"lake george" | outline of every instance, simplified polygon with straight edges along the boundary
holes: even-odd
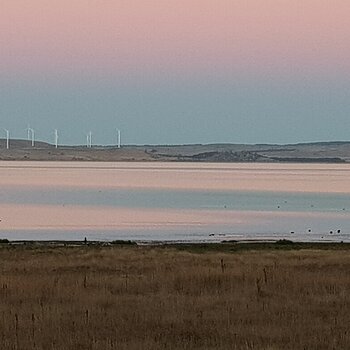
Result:
[[[298,241],[350,241],[350,164],[216,163],[165,163],[151,162],[147,163],[73,162],[11,162],[1,161],[0,166],[0,237],[12,240],[81,240],[85,239],[106,241],[124,239],[144,242],[159,241],[196,242],[209,241],[218,242],[226,240],[274,240],[283,238]]]

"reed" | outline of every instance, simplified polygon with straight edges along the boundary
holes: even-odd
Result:
[[[350,322],[350,252],[340,250],[260,251],[241,251],[230,253],[212,250],[206,253],[196,253],[168,248],[125,246],[117,246],[101,248],[85,246],[75,247],[26,249],[20,248],[0,248],[0,349],[55,349],[59,350],[74,349],[82,350],[109,349],[291,349],[348,349],[350,342],[350,333],[348,329]]]

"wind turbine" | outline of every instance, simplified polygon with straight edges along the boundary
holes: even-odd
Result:
[[[90,131],[86,134],[87,148],[91,148],[92,146],[92,132]]]
[[[5,129],[4,130],[6,133],[6,149],[9,149],[10,133],[9,130]]]
[[[35,133],[34,129],[30,128],[28,128],[31,134],[31,144],[33,148],[35,144]]]
[[[116,128],[118,129],[116,129],[117,133],[118,142],[117,147],[120,148],[121,148],[121,133],[120,129]]]
[[[34,147],[35,143],[35,133],[34,129],[30,128],[30,127],[29,123],[27,129],[25,129],[27,132],[27,139],[30,143],[31,141],[31,146]]]
[[[27,140],[30,141],[31,139],[31,129],[29,123],[28,126],[26,130],[27,130]]]
[[[56,129],[54,130],[55,140],[55,147],[57,150],[58,146],[58,139],[59,141],[58,130]]]

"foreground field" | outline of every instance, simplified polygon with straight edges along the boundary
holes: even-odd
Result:
[[[104,349],[299,349],[350,349],[350,333],[348,327],[350,323],[350,252],[345,250],[299,250],[281,251],[271,250],[227,252],[215,250],[194,252],[172,248],[152,247],[116,246],[118,247],[34,248],[0,248],[0,349]]]

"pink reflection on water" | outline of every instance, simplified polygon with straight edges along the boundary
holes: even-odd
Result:
[[[21,187],[34,187],[41,186],[45,187],[88,188],[160,189],[185,190],[235,190],[258,191],[309,192],[322,193],[350,193],[350,164],[335,165],[305,164],[245,164],[171,163],[90,163],[18,162],[14,163],[2,162],[0,166],[0,187],[10,186]]]
[[[307,222],[322,219],[333,223],[350,219],[350,215],[346,213],[328,213],[272,212],[217,210],[195,210],[124,208],[72,206],[36,205],[11,205],[0,205],[1,218],[0,231],[58,229],[63,231],[76,229],[85,230],[97,230],[164,229],[179,229],[183,231],[203,228],[228,227],[237,232],[246,232],[248,227],[255,227],[264,230],[270,227],[279,227],[278,222],[288,224],[284,229],[286,233],[294,224],[298,220]]]
[[[350,193],[350,165],[288,164],[224,164],[182,163],[80,163],[0,162],[0,190],[10,187],[32,189],[83,189],[87,188],[98,189],[117,188],[135,190],[139,189],[204,190],[239,190],[272,192],[276,191],[293,192],[338,193]],[[311,223],[321,231],[343,227],[349,228],[350,214],[346,212],[341,213],[244,211],[220,210],[194,210],[104,207],[91,206],[33,205],[29,204],[23,205],[20,201],[16,204],[3,204],[0,196],[0,234],[17,230],[31,230],[45,234],[45,230],[58,230],[64,232],[75,230],[97,231],[158,230],[165,234],[167,230],[177,230],[183,232],[218,232],[222,229],[231,232],[255,232],[268,231],[289,232],[295,225],[304,230]]]
[[[0,226],[2,230],[49,228],[72,229],[76,228],[83,229],[115,229],[128,228],[177,227],[189,227],[205,225],[219,224],[223,222],[230,224],[244,224],[246,218],[242,215],[233,215],[228,212],[217,212],[201,210],[141,209],[98,207],[39,205],[14,205],[0,205],[1,216],[2,220]]]

